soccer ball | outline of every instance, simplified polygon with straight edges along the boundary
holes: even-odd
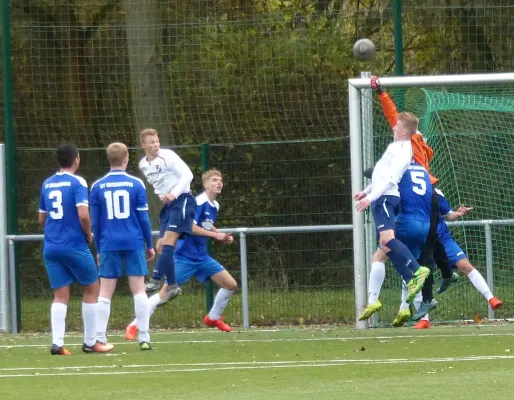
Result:
[[[374,59],[376,54],[375,44],[370,40],[366,38],[357,40],[353,47],[353,54],[358,60],[363,61],[369,61]]]

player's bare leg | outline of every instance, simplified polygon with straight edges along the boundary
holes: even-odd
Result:
[[[474,286],[486,299],[489,303],[492,309],[495,310],[499,309],[503,307],[503,301],[494,296],[491,291],[485,280],[478,270],[476,270],[470,262],[468,258],[461,259],[456,264],[460,271],[466,274],[471,282]]]
[[[72,353],[64,347],[64,340],[66,321],[67,307],[70,295],[70,289],[68,285],[54,290],[54,301],[51,307],[51,319],[52,341],[52,345],[50,351],[52,355],[69,355]]]
[[[92,352],[105,353],[111,351],[114,347],[113,345],[100,343],[102,342],[97,341],[96,332],[97,305],[100,289],[99,281],[97,281],[90,285],[82,287],[83,295],[82,312],[84,327],[84,343],[81,350],[86,353],[94,353]]]
[[[216,283],[219,288],[220,288],[217,294],[212,307],[208,315],[205,316],[204,323],[209,326],[215,327],[224,332],[229,332],[233,329],[229,325],[224,322],[222,314],[228,303],[230,298],[237,288],[237,283],[227,270],[223,270],[211,276],[211,280]]]

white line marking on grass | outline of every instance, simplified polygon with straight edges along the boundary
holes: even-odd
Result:
[[[502,359],[514,359],[514,355],[506,356],[499,356],[470,356],[456,357],[434,358],[417,358],[411,359],[407,358],[379,359],[356,359],[308,360],[269,361],[249,361],[227,362],[184,363],[143,364],[113,365],[90,365],[54,367],[38,367],[0,368],[0,372],[15,371],[57,371],[74,370],[103,369],[119,369],[174,367],[183,367],[228,366],[264,365],[301,364],[309,364],[332,363],[336,364],[351,363],[364,364],[383,363],[399,363],[408,362],[412,363],[419,362],[440,362],[463,361],[491,360]]]
[[[0,374],[0,378],[27,377],[67,376],[116,375],[136,375],[175,372],[198,372],[228,370],[265,369],[284,368],[329,367],[360,364],[360,365],[400,364],[409,363],[418,363],[459,362],[493,360],[513,360],[514,356],[467,356],[463,357],[433,358],[397,359],[391,359],[375,360],[371,359],[357,360],[348,359],[326,360],[294,361],[247,362],[209,363],[160,364],[156,365],[130,365],[122,367],[110,366],[55,367],[46,370],[55,370],[55,373],[38,373],[12,374]],[[135,371],[112,371],[84,372],[83,369],[104,368],[148,368],[147,370]],[[25,371],[25,368],[15,369],[16,368],[8,369],[0,369],[0,372],[15,371]],[[154,369],[157,367],[176,367],[179,366],[193,367],[191,368],[170,368]],[[63,370],[70,370],[75,368],[76,372],[60,372]]]
[[[212,339],[200,340],[183,340],[161,341],[152,341],[152,344],[210,344],[214,343],[219,344],[258,343],[303,342],[332,341],[348,341],[381,340],[408,339],[429,339],[452,338],[468,338],[491,337],[513,337],[514,333],[478,333],[474,334],[445,334],[423,335],[408,335],[386,336],[370,336],[348,337],[304,338],[263,339],[239,339],[235,335],[233,340],[216,340]],[[27,348],[42,348],[49,347],[49,344],[13,344],[11,345],[0,345],[0,349]],[[114,345],[134,345],[135,342],[129,341],[121,342],[108,342]],[[73,347],[82,346],[82,343],[65,344],[66,347]]]

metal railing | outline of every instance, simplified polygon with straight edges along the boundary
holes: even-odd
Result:
[[[241,271],[241,309],[243,320],[243,328],[250,328],[249,307],[248,279],[247,244],[247,235],[280,234],[305,233],[337,232],[340,231],[352,231],[353,225],[347,225],[292,226],[280,227],[261,227],[251,228],[245,227],[220,229],[221,232],[228,233],[239,236],[240,269]],[[17,311],[16,274],[16,259],[15,244],[18,242],[42,242],[45,237],[41,234],[37,235],[7,235],[6,238],[8,250],[8,261],[5,267],[0,266],[0,268],[8,270],[10,299],[8,307],[10,311],[11,321],[10,331],[14,333],[18,333],[19,329],[17,321],[18,309]],[[154,237],[158,237],[159,231],[152,232]]]
[[[314,233],[327,232],[352,231],[353,225],[326,225],[324,226],[295,226],[279,227],[233,228],[219,229],[223,232],[239,236],[239,245],[241,280],[241,309],[244,328],[249,328],[250,315],[248,282],[247,235]],[[7,290],[3,292],[1,309],[9,312],[1,315],[7,320],[7,314],[11,315],[10,331],[14,333],[20,332],[17,323],[17,308],[15,272],[16,265],[15,244],[22,242],[39,242],[43,241],[43,235],[7,235],[6,240],[8,251],[8,258],[2,276],[9,276],[9,283],[10,301],[6,301],[7,297]],[[514,219],[500,220],[458,221],[447,224],[451,226],[476,227],[484,227],[485,239],[486,280],[489,286],[493,290],[494,273],[493,268],[493,243],[491,231],[491,226],[514,226]],[[489,307],[488,319],[494,319],[494,311]],[[7,321],[4,321],[3,330],[8,331]],[[158,232],[154,230],[153,235],[158,237]],[[356,307],[358,301],[356,296]]]

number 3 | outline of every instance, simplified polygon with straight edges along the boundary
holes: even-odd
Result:
[[[422,178],[424,178],[424,172],[418,171],[411,171],[411,179],[414,185],[413,187],[413,191],[417,194],[422,196],[426,193],[427,189],[426,181]],[[418,185],[420,186],[415,186]]]
[[[130,215],[130,202],[129,195],[128,191],[124,190],[117,190],[113,192],[107,191],[103,194],[106,200],[107,212],[108,219],[111,220],[115,218],[118,219],[127,219]]]
[[[48,196],[50,200],[56,200],[52,202],[52,208],[56,211],[50,211],[49,214],[52,219],[57,220],[62,219],[63,217],[62,196],[62,192],[58,190],[55,190],[50,192]]]

